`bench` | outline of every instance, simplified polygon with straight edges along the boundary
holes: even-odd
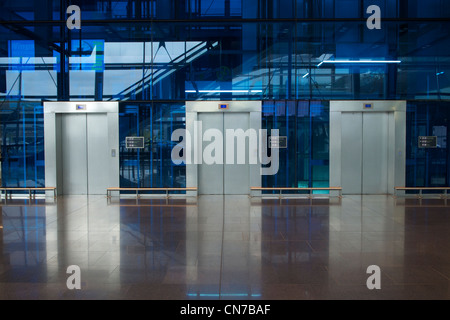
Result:
[[[107,198],[112,198],[111,193],[114,192],[119,192],[119,196],[120,198],[120,193],[121,191],[130,192],[135,192],[136,194],[136,199],[140,199],[141,193],[145,192],[148,193],[153,193],[157,191],[164,191],[166,199],[169,199],[170,195],[169,192],[174,191],[192,191],[196,192],[197,188],[193,187],[185,188],[127,188],[114,187],[110,188],[107,188]]]
[[[279,192],[278,196],[280,200],[283,198],[283,191],[308,191],[308,198],[312,200],[313,191],[338,191],[339,193],[339,198],[342,198],[342,188],[340,187],[321,187],[305,188],[283,187],[269,187],[271,188],[263,187],[251,187],[250,190],[253,191],[279,191]],[[290,194],[290,198],[294,198],[291,196],[300,196],[300,194],[294,195],[296,194]]]
[[[9,194],[9,198],[12,199],[12,195],[14,191],[28,191],[29,195],[29,199],[35,199],[36,197],[36,192],[40,192],[53,191],[54,197],[56,200],[57,196],[57,191],[56,187],[0,187],[0,197],[2,197],[4,192],[5,194],[5,201],[8,197],[8,193]]]
[[[450,187],[395,187],[394,190],[394,198],[398,197],[398,191],[418,191],[420,192],[416,195],[419,199],[423,197],[423,192],[424,190],[433,191],[439,191],[440,189],[444,193],[440,194],[441,198],[443,197],[447,198],[448,190],[450,190]]]

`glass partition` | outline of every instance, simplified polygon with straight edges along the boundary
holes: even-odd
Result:
[[[409,102],[407,106],[407,135],[406,139],[407,143],[406,168],[406,187],[431,187],[448,186],[450,179],[450,172],[449,168],[450,160],[450,155],[447,143],[447,139],[449,132],[450,108],[450,102]],[[419,137],[430,137],[428,136],[436,137],[436,146],[427,148],[419,146]]]
[[[329,187],[329,101],[268,101],[263,103],[262,128],[268,130],[275,129],[279,129],[279,136],[287,136],[287,148],[279,149],[279,172],[275,175],[262,177],[262,187]]]
[[[121,101],[121,122],[124,134],[148,135],[147,139],[161,139],[148,145],[144,155],[123,150],[122,171],[123,185],[183,185],[178,168],[165,162],[167,137],[161,135],[169,125],[181,126],[183,122],[174,119],[168,110],[181,108],[187,100],[255,100],[264,102],[264,125],[268,128],[277,127],[289,138],[289,151],[281,151],[282,171],[277,176],[265,178],[266,184],[297,186],[327,184],[327,152],[318,148],[327,148],[327,101],[336,99],[381,100],[399,99],[414,102],[425,101],[443,106],[450,95],[450,58],[448,52],[450,45],[450,2],[439,0],[352,1],[348,0],[189,0],[151,0],[79,1],[82,21],[80,30],[69,30],[66,25],[67,8],[60,0],[0,1],[0,102],[3,185],[43,185],[43,154],[39,150],[42,137],[41,127],[43,101]],[[419,163],[433,152],[412,149],[407,173],[415,175],[414,182],[436,184],[439,180]],[[382,17],[382,29],[370,30],[366,27],[367,7],[373,4],[380,6]],[[417,119],[408,121],[410,135],[427,114],[417,103]]]
[[[172,162],[171,155],[172,149],[177,143],[171,141],[171,136],[175,129],[185,129],[185,108],[184,104],[163,103],[152,104],[120,103],[119,128],[120,160],[120,187],[161,187],[182,188],[186,187],[186,169],[185,165],[176,165]],[[128,149],[126,145],[126,137],[144,137],[144,149]]]

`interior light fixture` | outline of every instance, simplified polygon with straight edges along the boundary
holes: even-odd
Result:
[[[442,75],[446,72],[441,71],[443,72],[440,72],[436,73],[437,76]]]
[[[305,78],[311,74],[309,72],[307,73],[306,74],[301,77],[304,78]]]
[[[185,90],[185,93],[261,93],[264,91],[260,90]]]
[[[319,63],[317,66],[318,67],[325,63],[328,64],[400,64],[402,60],[327,60]]]

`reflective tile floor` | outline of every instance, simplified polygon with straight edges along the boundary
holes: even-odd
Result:
[[[63,196],[55,202],[43,199],[30,201],[22,199],[3,201],[0,221],[0,299],[145,299],[158,300],[221,299],[287,300],[318,299],[450,299],[450,207],[445,200],[395,199],[389,196],[346,196],[342,199],[291,200],[280,203],[276,200],[252,200],[244,196],[204,196],[195,201],[177,200],[115,199],[108,201],[105,197]],[[67,268],[75,264],[81,268],[81,290],[69,290],[66,285],[68,277]],[[373,264],[381,267],[380,289],[369,290],[366,284],[368,277],[367,268]]]

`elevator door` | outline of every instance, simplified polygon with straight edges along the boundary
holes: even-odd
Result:
[[[209,129],[216,129],[220,131],[222,136],[223,156],[223,164],[209,164],[203,163],[198,166],[198,191],[200,195],[242,195],[249,194],[250,188],[250,182],[249,145],[248,139],[246,139],[245,156],[245,163],[241,164],[238,163],[238,143],[236,138],[234,142],[234,159],[233,163],[227,163],[227,151],[226,130],[231,129],[236,130],[241,128],[244,132],[248,130],[250,125],[250,113],[235,113],[210,112],[208,113],[198,113],[198,120],[202,122],[202,129],[203,133]],[[203,141],[202,152],[213,141]]]
[[[378,112],[368,112],[364,113],[360,112],[344,112],[342,115],[342,140],[341,144],[342,152],[341,169],[341,174],[343,194],[388,194],[388,165],[389,153],[388,155],[389,120],[388,113]]]
[[[107,118],[106,114],[73,114],[68,113],[58,115],[61,119],[61,144],[62,194],[69,195],[97,195],[104,194],[108,185],[108,135]]]
[[[203,163],[198,165],[198,179],[199,183],[198,190],[199,194],[220,195],[224,194],[224,171],[223,164],[207,164]],[[223,127],[223,113],[198,113],[198,119],[202,124],[202,137],[205,130],[215,129],[219,130],[222,134],[224,132]],[[210,142],[202,142],[202,154],[205,147]]]

